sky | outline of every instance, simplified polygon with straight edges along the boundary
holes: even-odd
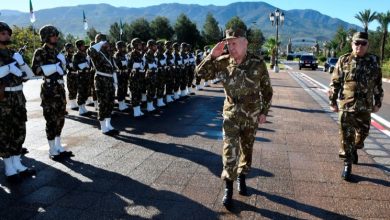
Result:
[[[340,19],[353,24],[361,25],[359,21],[354,16],[360,11],[367,9],[371,9],[371,11],[382,12],[390,11],[390,1],[386,0],[260,0],[283,10],[300,9],[312,9],[329,16]],[[112,0],[108,1],[100,0],[66,0],[62,1],[54,0],[32,0],[34,11],[50,8],[65,6],[73,6],[87,4],[107,3],[117,7],[145,7],[153,5],[158,5],[164,3],[173,3],[190,4],[209,5],[211,4],[219,6],[227,5],[234,2],[260,2],[248,0],[244,1],[232,0],[178,0],[174,1],[152,0],[145,1],[139,0]],[[29,12],[29,0],[15,0],[11,1],[3,0],[0,11],[4,9],[10,9],[25,12]],[[375,30],[379,23],[373,22],[369,27],[370,29]]]

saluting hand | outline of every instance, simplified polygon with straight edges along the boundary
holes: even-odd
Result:
[[[220,56],[221,56],[224,51],[224,46],[225,48],[226,41],[222,41],[218,43],[217,43],[215,47],[211,50],[211,56],[212,58],[216,58]]]

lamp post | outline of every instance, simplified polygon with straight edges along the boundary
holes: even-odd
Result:
[[[276,25],[276,57],[275,61],[274,72],[277,73],[279,72],[278,59],[278,52],[279,52],[278,48],[279,44],[278,46],[279,25],[283,25],[284,19],[285,19],[284,15],[283,11],[282,13],[279,9],[276,9],[275,12],[271,12],[269,16],[272,26]]]

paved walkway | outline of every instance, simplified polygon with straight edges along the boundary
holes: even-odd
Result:
[[[80,117],[71,110],[64,129],[63,142],[77,155],[64,163],[54,162],[47,158],[48,147],[45,139],[44,122],[37,97],[29,100],[29,117],[26,144],[30,151],[22,161],[38,169],[37,178],[24,181],[22,185],[10,187],[1,175],[0,180],[0,219],[207,219],[261,219],[266,218],[333,219],[366,218],[388,219],[390,215],[390,177],[363,151],[359,151],[360,164],[353,167],[353,183],[341,181],[340,174],[343,163],[337,158],[338,135],[337,123],[286,71],[278,74],[271,73],[274,90],[273,106],[267,123],[258,130],[253,157],[253,168],[248,180],[250,196],[244,197],[234,193],[234,208],[232,212],[226,211],[220,204],[223,193],[223,183],[219,178],[221,166],[221,112],[224,96],[221,86],[214,86],[189,98],[170,105],[162,111],[142,119],[135,119],[124,113],[117,113],[112,123],[121,130],[121,134],[114,138],[101,135],[95,118]],[[38,92],[35,82],[30,91]],[[4,169],[1,162],[0,169]]]

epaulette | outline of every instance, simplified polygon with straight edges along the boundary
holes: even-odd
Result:
[[[226,59],[229,59],[230,57],[230,55],[228,54],[220,56],[219,57],[215,59],[218,61]]]

